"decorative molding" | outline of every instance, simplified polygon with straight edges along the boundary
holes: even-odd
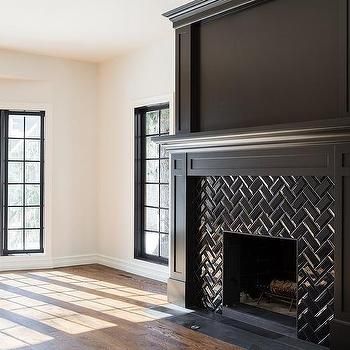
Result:
[[[152,138],[153,141],[164,146],[168,150],[176,151],[190,150],[203,151],[209,148],[233,146],[238,147],[267,147],[277,145],[289,145],[294,146],[298,144],[320,144],[337,143],[350,141],[350,121],[345,118],[337,123],[322,123],[318,126],[286,126],[282,129],[270,128],[249,128],[242,130],[238,129],[223,133],[195,133],[183,135],[176,135],[157,137]]]
[[[241,11],[248,8],[252,7],[271,0],[195,0],[191,2],[183,5],[167,12],[162,15],[166,17],[173,22],[173,26],[176,28],[190,24],[202,20],[204,20],[217,15],[221,15],[228,12],[232,12]]]

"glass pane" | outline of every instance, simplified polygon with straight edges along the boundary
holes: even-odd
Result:
[[[23,138],[24,136],[24,116],[21,116],[9,115],[9,123],[8,136],[10,137]]]
[[[161,209],[160,212],[160,231],[162,232],[169,233],[169,213],[167,209]]]
[[[26,185],[25,188],[25,205],[40,205],[40,185]]]
[[[146,182],[158,182],[159,180],[159,161],[157,160],[147,160],[146,163]]]
[[[160,146],[160,157],[163,158],[168,158],[169,156],[169,152],[166,150],[165,150],[164,146]]]
[[[40,140],[26,140],[25,143],[25,159],[28,160],[35,160],[39,161],[40,159]]]
[[[25,227],[28,228],[39,228],[40,226],[40,208],[25,208]]]
[[[21,230],[8,230],[8,250],[23,250],[23,231]]]
[[[26,116],[25,121],[25,134],[26,138],[40,138],[41,121],[41,117],[39,116]]]
[[[146,140],[146,158],[158,158],[159,156],[159,145],[158,145],[152,141],[151,142],[151,137],[147,137]]]
[[[145,218],[144,216],[145,222],[145,229],[148,230],[155,231],[159,231],[159,209],[151,208],[147,208],[146,206],[145,211]]]
[[[168,183],[169,181],[169,162],[166,158],[166,160],[161,160],[160,163],[160,182],[164,183]]]
[[[16,140],[10,139],[8,142],[8,159],[11,160],[23,160],[24,156],[24,141],[22,140]]]
[[[146,254],[159,256],[159,235],[158,233],[146,232],[145,235],[145,250]]]
[[[165,109],[161,110],[161,115],[160,128],[161,128],[160,132],[163,133],[168,133],[169,131],[169,109]]]
[[[168,185],[160,185],[160,206],[164,208],[168,208],[169,206],[169,189]]]
[[[147,112],[146,115],[146,124],[145,133],[146,135],[157,134],[159,133],[159,122],[158,111],[154,111],[150,112]]]
[[[23,163],[13,162],[9,162],[8,165],[8,182],[11,183],[22,183],[23,181]]]
[[[28,162],[26,162],[25,165],[25,181],[28,183],[39,183],[40,181],[40,163]]]
[[[11,206],[22,206],[23,204],[23,185],[8,185],[8,205]]]
[[[12,207],[9,207],[8,210],[8,227],[9,229],[14,228],[22,228],[23,226],[23,208]]]
[[[160,256],[165,257],[163,258],[168,258],[169,256],[169,236],[167,235],[161,234],[160,237]]]
[[[40,230],[26,230],[25,233],[25,249],[29,250],[36,250],[40,249]]]
[[[150,206],[154,206],[158,207],[159,205],[159,186],[154,184],[146,184],[145,187],[146,191],[145,192],[145,205]]]

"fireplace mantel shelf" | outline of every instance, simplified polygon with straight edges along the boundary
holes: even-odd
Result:
[[[293,147],[300,145],[311,144],[324,144],[344,142],[350,142],[350,123],[347,117],[336,123],[332,122],[321,123],[317,126],[307,125],[287,125],[279,128],[273,127],[237,129],[221,132],[209,132],[211,133],[202,132],[156,137],[152,138],[153,141],[161,145],[166,149],[172,151],[208,149],[211,148],[234,147],[270,147],[276,146]]]

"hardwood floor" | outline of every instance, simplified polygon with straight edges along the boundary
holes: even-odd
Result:
[[[97,265],[37,271],[0,273],[0,350],[22,349],[40,349],[44,350],[57,349],[120,349],[124,350],[143,349],[193,349],[208,350],[212,349],[229,350],[238,350],[239,348],[197,332],[171,321],[174,317],[184,314],[185,310],[166,303],[166,285],[122,272]]]

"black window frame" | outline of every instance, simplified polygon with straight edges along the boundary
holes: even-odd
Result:
[[[0,229],[0,255],[4,256],[11,255],[24,255],[29,254],[44,253],[44,209],[45,205],[44,198],[45,156],[45,111],[21,110],[10,110],[0,109],[0,139],[1,144],[0,159]],[[31,185],[40,185],[40,204],[33,206],[25,204],[25,192],[23,195],[23,205],[19,206],[23,208],[23,227],[17,229],[23,231],[23,249],[19,250],[8,250],[8,224],[7,220],[8,206],[8,165],[12,161],[8,159],[8,145],[10,139],[18,139],[13,137],[9,137],[8,133],[9,123],[9,117],[15,115],[24,116],[24,136],[17,138],[24,140],[23,153],[24,151],[23,160],[16,160],[14,161],[23,163],[23,182],[21,184],[25,190],[25,185],[32,184],[25,181],[25,164],[29,162],[40,164],[40,183],[34,183]],[[40,230],[40,249],[25,249],[25,231],[26,229],[24,221],[26,207],[39,207],[40,217],[40,227],[30,228],[26,228],[29,230]],[[36,116],[40,117],[40,138],[26,137],[25,132],[25,124],[26,120],[25,116]],[[40,160],[27,160],[25,154],[25,140],[40,140]],[[17,183],[11,183],[12,185]]]
[[[163,265],[168,265],[169,259],[160,256],[160,246],[159,249],[159,256],[151,255],[145,253],[145,231],[144,222],[145,194],[145,164],[146,160],[145,151],[145,143],[146,137],[144,132],[145,128],[145,117],[147,112],[160,111],[168,108],[170,116],[170,106],[169,103],[161,103],[154,105],[136,108],[135,107],[134,132],[135,137],[134,142],[134,258]],[[160,126],[159,127],[159,134],[153,136],[167,135],[170,133],[168,132],[161,133]],[[159,178],[159,186],[163,185],[162,184]],[[160,226],[158,234],[165,234],[160,232]],[[169,118],[169,128],[170,126],[170,117]],[[159,211],[161,207],[159,203]]]

